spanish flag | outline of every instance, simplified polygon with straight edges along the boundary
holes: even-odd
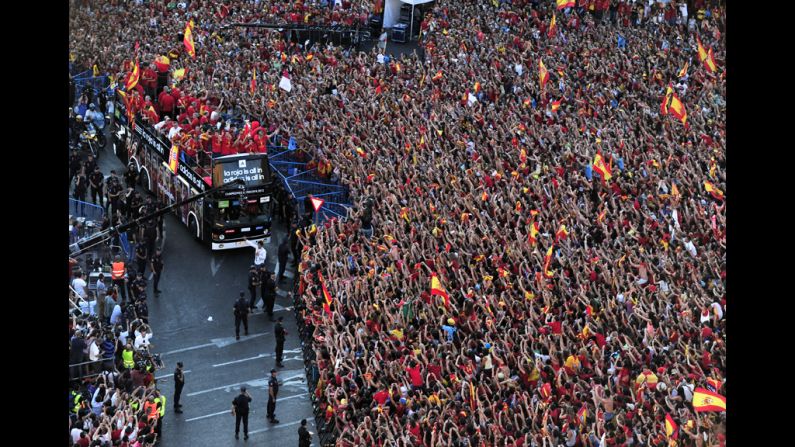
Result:
[[[571,8],[575,6],[575,0],[556,0],[557,9],[560,10],[567,8]]]
[[[432,81],[437,82],[435,81],[439,81],[443,78],[443,74],[442,71],[437,71],[437,73],[432,77]]]
[[[548,38],[550,38],[554,37],[557,29],[556,21],[556,17],[554,13],[553,12],[553,17],[552,17],[548,31]]]
[[[252,70],[252,78],[250,84],[250,94],[253,95],[255,94],[256,90],[256,70]]]
[[[671,95],[673,90],[671,84],[669,83],[668,87],[667,87],[665,96],[664,97],[663,102],[661,105],[661,112],[660,110],[661,115],[665,115],[668,113],[668,109],[671,98]]]
[[[706,60],[704,62],[705,65],[710,72],[715,73],[717,70],[717,66],[715,62],[712,48],[711,47],[708,51]]]
[[[556,233],[556,244],[560,239],[564,239],[567,237],[569,233],[567,230],[565,225],[561,225],[559,229]]]
[[[158,71],[159,72],[164,73],[168,71],[170,66],[170,60],[167,56],[163,55],[159,55],[155,60],[154,62]]]
[[[531,98],[526,98],[528,99],[523,100],[523,107],[526,108],[531,106],[532,104]]]
[[[474,91],[476,94],[480,92],[481,88],[481,83],[476,81],[474,84],[474,88],[473,86]]]
[[[577,413],[577,419],[580,425],[580,427],[584,427],[586,424],[588,414],[588,410],[584,404]]]
[[[318,271],[318,278],[321,285],[324,301],[323,307],[325,311],[330,316],[332,313],[330,306],[332,302],[332,297],[328,291],[326,286],[323,280],[322,273]]]
[[[665,428],[666,436],[670,439],[676,440],[678,437],[678,426],[673,419],[673,417],[668,413],[666,413],[665,420]]]
[[[606,216],[607,210],[605,209],[599,213],[597,218],[597,222],[600,223],[604,220],[605,216]]]
[[[593,162],[593,169],[602,177],[602,181],[605,183],[611,179],[612,175],[611,170],[609,166],[605,164],[604,160],[600,152],[597,152]]]
[[[173,70],[172,77],[175,81],[179,81],[183,79],[185,75],[186,71],[187,70],[184,68]]]
[[[476,400],[474,388],[472,384],[472,383],[469,384],[470,392],[470,401],[471,409],[474,410],[476,406]]]
[[[541,395],[542,399],[547,400],[551,398],[551,394],[552,390],[551,383],[547,382],[542,385],[542,386],[539,391],[540,396]]]
[[[698,57],[700,62],[705,62],[708,57],[708,54],[706,50],[703,46],[698,36],[696,36],[697,40],[697,47]]]
[[[436,273],[431,273],[431,295],[434,296],[434,295],[439,296],[443,298],[445,307],[449,307],[449,297],[446,291],[442,287],[440,282],[437,277]]]
[[[551,104],[551,108],[552,112],[557,112],[560,107],[560,105],[562,100],[556,100],[558,101],[553,101]]]
[[[193,20],[190,20],[186,25],[184,33],[183,43],[185,47],[187,52],[191,57],[191,58],[195,58],[195,47],[192,35],[192,31],[194,26]]]
[[[692,403],[693,407],[696,412],[708,412],[712,411],[717,412],[722,412],[726,411],[726,398],[716,393],[711,392],[703,388],[696,388],[694,391]]]
[[[544,65],[542,60],[540,58],[539,61],[539,76],[540,88],[543,92],[543,90],[549,78],[549,76],[548,71]]]
[[[672,182],[671,193],[671,195],[675,197],[679,197],[680,195],[680,193],[676,184],[677,183]]]
[[[169,169],[172,173],[176,173],[177,171],[179,155],[179,150],[178,146],[174,145],[171,149],[169,155]]]
[[[687,113],[683,104],[675,93],[673,93],[671,98],[670,105],[668,109],[669,112],[678,119],[684,124],[686,124],[687,118]]]
[[[508,276],[509,276],[509,272],[503,268],[501,267],[499,268],[498,269],[498,275],[500,278],[504,278]]]
[[[710,182],[705,180],[704,184],[705,190],[711,194],[713,198],[717,199],[722,201],[724,198],[723,191],[722,191],[716,187]]]
[[[554,245],[552,245],[548,249],[544,259],[544,274],[547,278],[551,278],[554,274],[554,272],[549,271],[549,266],[551,262],[551,259],[553,251]]]
[[[687,76],[687,72],[689,65],[689,61],[686,61],[686,62],[683,68],[682,68],[678,74],[678,77],[681,78]]]
[[[140,70],[139,65],[137,60],[133,67],[132,71],[128,80],[126,84],[126,91],[130,91],[135,88],[139,81],[140,75]]]

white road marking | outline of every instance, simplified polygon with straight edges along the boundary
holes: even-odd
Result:
[[[287,423],[274,424],[268,427],[249,432],[249,436],[250,435],[277,429],[296,425],[301,423],[301,420],[291,422]],[[314,421],[311,415],[305,419],[307,419],[307,425],[311,424],[314,425]]]
[[[205,390],[197,391],[186,395],[188,396],[192,396],[204,394],[215,391],[224,390],[232,390],[232,388],[242,385],[246,385],[251,388],[266,388],[268,383],[268,378],[259,378],[221,386]],[[293,373],[302,372],[303,374],[294,375],[283,379],[279,378],[280,382],[285,381],[299,377],[304,377],[305,374],[302,369],[283,371],[286,373]]]
[[[163,355],[164,356],[177,353],[198,349],[216,345],[213,343],[208,343],[206,344],[200,345],[184,348],[178,349],[164,353],[160,354],[162,358]]]
[[[230,337],[211,339],[210,343],[189,347],[174,350],[159,354],[163,356],[207,347],[214,346],[218,348],[223,348],[232,344],[246,341],[253,338],[268,334],[270,332],[264,332],[264,333],[242,336],[240,340],[236,340],[234,336]]]
[[[186,422],[190,422],[194,421],[208,418],[225,414],[231,414],[231,408],[230,410],[226,410],[210,414],[192,418],[184,420]],[[283,398],[277,398],[277,402],[279,402],[290,399],[295,398],[305,398],[307,394],[300,394],[296,395],[290,396]],[[295,424],[283,424],[284,426],[293,425]],[[249,432],[250,435],[256,432]],[[262,429],[259,431],[263,431],[266,429]],[[297,422],[300,423],[300,421]]]
[[[243,359],[240,359],[228,362],[217,364],[212,365],[212,367],[216,367],[229,365],[257,359],[271,357],[275,357],[275,353],[264,353],[256,356]],[[302,352],[300,348],[289,350],[284,350],[283,353],[297,353]]]
[[[215,256],[213,255],[211,258],[211,268],[212,276],[214,277],[219,269],[223,263],[225,259],[225,256],[221,256],[220,260],[221,261],[216,264]]]
[[[171,373],[173,374],[162,375],[164,376],[155,377],[156,380],[160,380],[165,378],[173,376],[175,374]],[[186,374],[191,372],[191,370],[187,370],[183,371],[183,374]]]

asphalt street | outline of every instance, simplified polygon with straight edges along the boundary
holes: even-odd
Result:
[[[259,445],[298,445],[297,431],[303,418],[307,418],[309,431],[315,432],[314,423],[299,339],[291,299],[287,294],[295,274],[291,257],[283,282],[278,286],[274,317],[283,316],[287,334],[284,351],[284,368],[278,368],[278,378],[282,385],[277,399],[276,414],[279,424],[271,424],[266,418],[269,370],[276,367],[275,352],[274,323],[259,309],[249,316],[249,334],[235,341],[233,304],[242,290],[248,299],[247,279],[249,268],[254,258],[254,248],[214,252],[189,236],[185,227],[172,214],[165,218],[163,245],[164,269],[159,286],[162,294],[155,298],[151,281],[148,286],[149,321],[153,331],[152,352],[160,354],[165,367],[156,373],[158,387],[167,397],[167,409],[163,423],[162,447],[197,447],[253,443]],[[242,385],[246,386],[252,398],[249,420],[249,441],[233,439],[235,419],[231,414],[231,402],[237,396]],[[185,383],[181,399],[183,414],[173,412],[174,370],[178,361],[184,363]],[[277,272],[277,242],[286,234],[283,225],[276,225],[266,261],[269,271]],[[121,175],[124,168],[108,147],[100,158],[100,167],[107,176],[113,168]],[[149,269],[144,275],[151,280]]]

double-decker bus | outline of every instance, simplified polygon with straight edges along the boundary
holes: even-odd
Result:
[[[236,179],[242,179],[246,183],[243,188],[220,191],[181,207],[176,212],[178,218],[196,239],[209,244],[213,250],[222,250],[248,246],[245,240],[270,242],[273,197],[276,181],[272,176],[267,154],[246,154],[230,155],[209,160],[206,167],[180,160],[169,160],[173,148],[166,137],[157,133],[151,126],[137,119],[134,131],[127,123],[126,114],[122,112],[116,116],[118,126],[113,133],[114,150],[121,159],[138,172],[139,185],[156,196],[162,204],[170,205]]]

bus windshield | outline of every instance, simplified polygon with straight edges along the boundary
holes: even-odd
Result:
[[[257,224],[267,223],[270,219],[270,202],[263,203],[258,199],[223,198],[211,202],[211,206],[214,223],[226,226]]]

